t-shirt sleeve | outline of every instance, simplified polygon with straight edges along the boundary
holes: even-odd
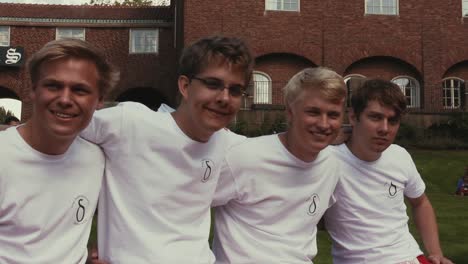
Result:
[[[86,140],[101,146],[107,143],[112,143],[116,141],[121,134],[123,119],[124,104],[121,103],[116,106],[96,111],[93,116],[87,128],[80,133],[80,136]]]
[[[235,180],[232,172],[226,159],[224,159],[221,166],[221,169],[216,188],[211,206],[213,207],[227,204],[231,200],[236,199],[237,195],[237,189]]]
[[[421,196],[424,192],[426,187],[424,182],[421,177],[409,153],[406,152],[408,164],[407,173],[408,180],[406,186],[405,185],[404,195],[410,198],[417,198]]]

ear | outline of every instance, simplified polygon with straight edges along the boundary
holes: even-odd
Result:
[[[30,101],[34,103],[36,95],[36,88],[34,87],[33,86],[29,93],[29,99],[32,100]]]
[[[351,125],[354,126],[355,126],[356,122],[357,122],[357,118],[352,108],[350,107],[348,111],[348,119]]]
[[[99,99],[97,106],[97,109],[99,109],[103,108],[104,104],[103,98],[102,95]]]
[[[289,104],[290,103],[286,103],[286,115],[288,123],[291,124],[291,123],[293,119],[293,112]]]
[[[182,96],[183,99],[186,100],[188,96],[188,87],[190,83],[190,79],[186,76],[184,75],[180,75],[178,79],[178,87],[179,91]]]

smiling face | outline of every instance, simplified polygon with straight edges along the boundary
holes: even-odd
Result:
[[[400,125],[400,117],[396,115],[395,110],[390,107],[383,105],[376,100],[370,100],[367,105],[359,116],[359,119],[351,110],[349,118],[353,128],[351,140],[348,144],[352,153],[362,160],[369,161],[373,161],[378,159],[383,151],[387,149],[394,141]]]
[[[175,120],[182,130],[190,137],[195,140],[204,142],[208,140],[213,133],[229,125],[232,120],[240,108],[242,97],[230,94],[228,89],[219,90],[211,89],[202,81],[197,79],[190,79],[186,76],[179,76],[179,89],[183,97],[181,105],[174,115]],[[195,76],[203,80],[213,80],[222,81],[226,87],[241,86],[245,87],[245,74],[243,70],[222,60],[213,62],[200,73]]]
[[[344,98],[338,101],[331,101],[326,99],[321,90],[317,89],[304,89],[299,95],[297,101],[292,104],[287,110],[290,127],[287,132],[289,140],[288,144],[291,152],[303,160],[313,160],[319,152],[330,144],[337,136],[342,123]]]
[[[71,141],[88,125],[93,113],[102,102],[102,97],[99,91],[98,84],[98,75],[96,67],[94,63],[88,60],[71,58],[46,62],[41,65],[39,72],[38,79],[34,86],[31,96],[34,109],[31,120],[35,130],[38,134],[46,140],[66,140]]]

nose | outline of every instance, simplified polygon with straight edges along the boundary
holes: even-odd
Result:
[[[72,100],[72,94],[70,89],[68,88],[63,88],[65,89],[61,89],[61,91],[59,95],[59,104],[63,106],[67,106],[71,104]]]
[[[318,123],[318,127],[324,130],[328,129],[330,125],[329,122],[328,116],[325,114],[323,114],[323,116],[322,114]]]
[[[379,131],[380,133],[385,134],[388,132],[388,119],[383,119],[381,123],[380,122]]]
[[[220,90],[217,96],[217,101],[220,103],[227,103],[229,99],[230,95],[229,93],[229,89],[226,87],[223,88],[225,89]]]

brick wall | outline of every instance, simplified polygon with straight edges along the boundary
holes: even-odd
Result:
[[[467,80],[468,66],[465,62],[453,69],[454,65],[468,61],[468,25],[468,18],[462,18],[461,0],[421,0],[399,1],[399,14],[395,16],[365,15],[365,0],[331,1],[309,0],[300,1],[300,12],[265,11],[265,1],[259,0],[232,1],[228,0],[209,1],[185,0],[184,19],[184,38],[186,43],[203,36],[219,33],[226,35],[242,37],[248,41],[256,55],[260,58],[272,54],[294,54],[313,64],[327,66],[344,75],[355,73],[362,74],[368,77],[381,77],[389,80],[400,75],[412,76],[421,82],[421,100],[424,104],[420,112],[443,112],[441,81],[447,71]],[[287,79],[292,73],[307,65],[292,61],[288,64],[277,62],[260,60],[256,69],[272,73],[272,78]],[[274,103],[282,101],[278,97],[280,86],[273,87]]]
[[[137,20],[141,19],[154,20],[161,19],[160,25],[152,24],[141,25],[122,22],[113,25],[94,23],[70,22],[58,24],[51,23],[47,24],[22,23],[15,21],[2,20],[0,24],[10,26],[10,46],[20,46],[24,47],[26,59],[46,43],[55,39],[55,33],[57,25],[71,27],[85,27],[86,40],[101,49],[109,60],[121,71],[121,80],[115,88],[106,96],[105,101],[113,101],[121,94],[132,88],[149,88],[154,90],[156,94],[164,98],[166,103],[174,104],[177,91],[175,87],[176,73],[176,51],[174,45],[174,35],[172,11],[165,8],[154,7],[140,8],[117,8],[101,7],[69,6],[28,5],[16,4],[0,4],[0,17],[43,18],[88,19],[118,19]],[[19,68],[0,67],[0,87],[13,91],[23,103],[22,112],[22,121],[26,120],[31,114],[32,107],[28,96],[30,88],[29,76],[24,66]],[[129,54],[129,29],[138,27],[159,28],[159,49],[157,54]]]

